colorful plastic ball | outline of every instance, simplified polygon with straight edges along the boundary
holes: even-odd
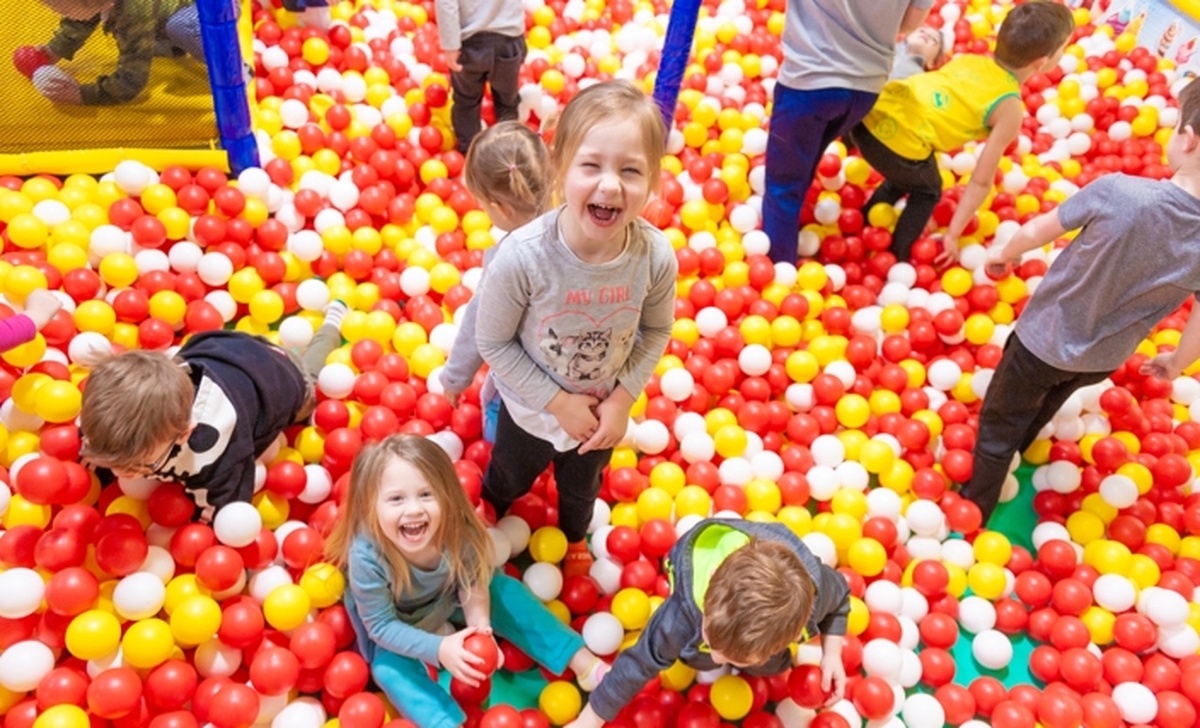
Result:
[[[528,546],[531,556],[535,561],[556,564],[562,561],[566,554],[568,544],[565,536],[561,530],[555,527],[545,526],[534,531],[530,537]]]
[[[78,416],[81,406],[82,395],[79,389],[72,383],[68,381],[55,380],[46,383],[37,390],[34,397],[34,412],[45,421],[53,423],[59,423],[70,422]]]
[[[626,588],[617,592],[612,601],[611,612],[621,623],[625,630],[638,630],[645,626],[651,614],[651,605],[648,597],[643,590],[635,588]]]
[[[1008,666],[1013,656],[1013,645],[1007,636],[997,630],[984,630],[975,636],[972,642],[972,654],[975,660],[982,666],[990,670],[999,670]]]
[[[619,648],[624,638],[624,628],[620,620],[610,612],[596,612],[585,620],[582,631],[582,635],[586,644],[591,651],[598,655],[604,656],[614,654]]]
[[[169,659],[176,646],[169,624],[159,619],[143,619],[129,626],[121,642],[123,659],[131,666],[140,669],[153,668]]]
[[[75,617],[67,627],[65,638],[66,648],[76,657],[83,660],[98,659],[109,655],[116,651],[121,638],[120,622],[112,613],[101,610],[90,610]]]
[[[263,602],[263,613],[266,620],[273,628],[283,631],[288,631],[294,629],[304,623],[312,606],[311,598],[300,585],[292,584],[283,584],[272,590]]]
[[[883,546],[873,538],[861,538],[851,545],[848,551],[848,561],[851,567],[858,573],[868,577],[876,576],[882,572],[887,562],[887,553]]]
[[[254,542],[262,528],[262,518],[258,511],[253,505],[243,502],[232,502],[219,509],[213,522],[213,530],[217,538],[221,543],[234,548],[239,548],[247,546]]]
[[[564,681],[555,681],[548,684],[541,692],[538,699],[538,707],[555,726],[563,726],[575,719],[578,715],[582,707],[582,701],[579,691],[572,683]]]
[[[32,728],[88,728],[91,724],[87,713],[79,706],[67,704],[50,706],[33,721]]]
[[[723,719],[731,721],[739,720],[749,713],[754,701],[754,691],[743,677],[735,675],[724,675],[716,680],[711,686],[710,695],[710,701],[713,707]]]
[[[210,639],[216,634],[221,622],[221,608],[211,597],[196,594],[185,598],[171,611],[169,619],[170,630],[176,641],[183,645],[191,646],[198,645]]]

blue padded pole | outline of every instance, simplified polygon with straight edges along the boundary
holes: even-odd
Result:
[[[248,103],[243,60],[237,29],[240,10],[240,0],[196,0],[214,107],[221,143],[228,156],[230,168],[235,175],[248,168],[261,166]]]
[[[672,5],[662,55],[653,93],[653,99],[659,107],[668,131],[672,128],[676,103],[693,42],[694,32],[702,0],[676,0]]]

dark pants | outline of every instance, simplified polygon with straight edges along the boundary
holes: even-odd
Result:
[[[910,258],[912,245],[923,233],[942,194],[942,180],[935,156],[931,154],[927,159],[916,161],[898,155],[879,141],[864,125],[860,124],[851,131],[851,137],[865,160],[886,179],[877,189],[864,207],[865,214],[876,204],[883,203],[893,204],[907,194],[908,201],[894,228],[891,249],[899,261],[904,262]]]
[[[1061,370],[1047,364],[1031,353],[1013,333],[1009,336],[1002,359],[995,371],[979,416],[978,436],[974,452],[973,475],[960,494],[978,505],[986,525],[997,504],[1013,455],[1028,448],[1039,432],[1053,417],[1072,393],[1078,389],[1104,380],[1112,372],[1073,372]]]
[[[763,228],[770,240],[769,257],[775,262],[797,263],[798,243],[801,210],[821,155],[830,144],[860,122],[875,103],[878,94],[835,88],[801,91],[778,84],[774,90],[774,100],[766,157],[765,181],[766,191],[763,201]]]
[[[514,422],[506,407],[501,405],[497,424],[495,445],[483,481],[482,495],[494,508],[497,516],[502,516],[517,498],[529,492],[538,476],[553,462],[558,490],[559,526],[571,543],[585,539],[592,516],[594,503],[600,489],[603,470],[611,458],[611,449],[593,451],[580,455],[577,449],[560,453],[548,442],[529,434]]]
[[[496,121],[518,119],[518,73],[527,51],[525,37],[513,37],[483,31],[463,40],[458,59],[462,70],[451,74],[453,97],[451,116],[459,151],[465,154],[472,140],[481,130],[480,110],[486,82],[491,88]]]

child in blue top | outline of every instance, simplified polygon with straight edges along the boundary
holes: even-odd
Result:
[[[331,559],[346,568],[349,585],[344,598],[362,655],[370,664],[373,677],[395,707],[420,728],[454,728],[464,724],[465,715],[450,695],[431,678],[426,665],[443,666],[455,678],[475,687],[487,677],[477,666],[483,661],[463,646],[472,634],[500,634],[556,675],[571,667],[585,689],[592,689],[608,666],[585,647],[582,637],[564,625],[518,581],[493,571],[490,537],[462,491],[451,460],[436,443],[416,435],[397,435],[362,450],[353,463],[348,497],[326,548]],[[449,623],[459,629],[449,634],[440,631]]]
[[[522,123],[515,121],[502,121],[479,134],[472,143],[467,153],[464,170],[464,179],[467,187],[496,226],[510,233],[541,215],[548,195],[549,165],[547,150],[541,138]],[[466,305],[450,355],[438,378],[447,397],[457,407],[459,397],[469,386],[484,362],[476,341],[477,299],[473,297]],[[480,394],[480,402],[485,411],[484,438],[493,443],[501,399],[489,377]],[[484,252],[485,268],[499,249],[503,239]]]

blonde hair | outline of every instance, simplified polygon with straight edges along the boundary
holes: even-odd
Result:
[[[80,414],[80,425],[84,442],[82,456],[96,465],[118,469],[138,466],[137,460],[170,437],[176,437],[189,427],[195,394],[193,383],[181,361],[156,352],[133,350],[99,360],[85,381]]]
[[[580,92],[570,100],[554,125],[554,138],[550,153],[554,174],[553,190],[561,195],[566,172],[585,137],[593,128],[603,124],[612,124],[627,119],[633,119],[640,128],[640,144],[648,165],[647,176],[651,193],[657,190],[662,158],[665,152],[665,129],[660,109],[636,84],[627,80],[615,80],[595,84]]]
[[[486,129],[474,138],[467,152],[464,170],[464,179],[469,192],[478,199],[507,206],[519,217],[531,219],[543,211],[548,197],[549,155],[542,138],[519,121],[501,121]]]
[[[353,461],[347,497],[339,510],[337,522],[325,545],[326,557],[343,568],[348,564],[350,550],[355,538],[361,535],[373,541],[388,563],[395,578],[393,589],[397,597],[412,585],[408,562],[379,525],[376,506],[385,468],[395,459],[400,459],[415,468],[429,485],[442,511],[441,527],[433,538],[434,546],[445,553],[449,568],[447,588],[486,589],[492,576],[492,551],[491,538],[464,493],[450,458],[436,443],[421,436],[405,434],[391,436],[374,445],[363,448]]]
[[[726,557],[713,574],[704,598],[703,613],[704,632],[710,647],[736,663],[748,665],[768,659],[798,640],[812,612],[815,594],[815,588],[811,577],[798,556],[784,544],[753,537],[747,544]]]

